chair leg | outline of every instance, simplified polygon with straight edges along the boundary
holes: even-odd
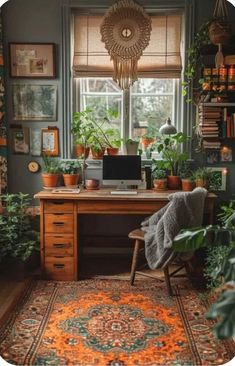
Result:
[[[170,281],[169,269],[168,265],[167,267],[163,268],[165,279],[166,284],[167,288],[167,289],[169,296],[173,296],[173,293]]]
[[[134,284],[136,269],[138,261],[138,257],[140,246],[140,240],[136,239],[134,247],[134,251],[133,253],[131,269],[130,282],[131,285],[135,285]]]

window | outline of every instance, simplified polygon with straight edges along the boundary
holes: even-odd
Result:
[[[169,116],[174,122],[176,94],[176,87],[179,81],[175,79],[166,79],[144,78],[139,79],[126,93],[126,97],[124,97],[124,92],[120,90],[116,83],[110,78],[82,78],[75,79],[77,94],[76,99],[80,101],[76,108],[84,111],[87,107],[93,110],[97,119],[102,118],[106,110],[114,110],[118,112],[118,117],[113,122],[114,126],[119,129],[122,138],[139,137],[147,133],[151,133],[155,134],[156,131],[165,121]]]

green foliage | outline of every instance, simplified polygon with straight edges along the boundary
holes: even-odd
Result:
[[[181,163],[180,170],[180,178],[183,179],[189,179],[190,181],[194,181],[194,176],[192,171],[190,167],[190,162],[188,161],[184,161]]]
[[[77,160],[65,160],[60,162],[60,170],[65,174],[77,174],[80,169],[81,169],[81,165],[79,161]]]
[[[165,168],[165,165],[164,161],[160,160],[158,160],[152,159],[151,172],[152,170],[152,178],[157,179],[165,179],[167,176],[167,172]]]
[[[188,138],[186,135],[180,132],[174,135],[169,135],[169,137],[161,137],[160,141],[157,144],[157,150],[162,156],[162,158],[165,162],[165,168],[171,172],[171,175],[176,176],[179,174],[179,170],[180,164],[188,159],[188,154],[183,152],[182,151],[182,145]]]
[[[43,158],[43,164],[42,169],[43,173],[52,174],[56,174],[60,172],[60,162],[57,158],[44,155]]]
[[[0,217],[0,262],[6,257],[16,257],[24,261],[31,255],[33,251],[39,249],[39,233],[32,229],[32,225],[29,216],[26,211],[30,203],[30,199],[28,194],[19,193],[17,194],[9,194],[0,196],[4,206],[4,213]]]
[[[212,287],[221,283],[221,279],[226,283],[231,284],[231,290],[224,291],[219,299],[212,305],[207,314],[207,318],[214,319],[220,318],[218,324],[215,326],[214,331],[218,339],[226,339],[235,336],[235,227],[234,225],[235,213],[232,202],[227,206],[223,206],[223,211],[220,216],[223,226],[212,226],[189,229],[181,231],[174,240],[173,245],[173,249],[181,252],[193,250],[206,246],[208,250],[207,267],[205,271],[207,276],[210,280],[209,286]]]
[[[209,181],[209,180],[211,176],[212,170],[209,168],[201,167],[203,168],[198,168],[197,170],[193,172],[193,175],[195,180],[200,179],[204,180],[205,181]]]
[[[89,143],[89,141],[91,137],[94,132],[94,118],[91,109],[87,109],[81,112],[76,112],[73,114],[73,118],[72,127],[71,131],[74,137],[74,143],[77,144],[81,144],[85,146],[86,147]]]

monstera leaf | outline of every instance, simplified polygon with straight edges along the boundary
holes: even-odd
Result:
[[[213,319],[219,317],[223,319],[215,326],[214,331],[218,339],[227,339],[235,336],[235,320],[234,322],[235,316],[235,290],[231,290],[223,293],[219,299],[211,307],[209,311],[205,316],[209,319]]]

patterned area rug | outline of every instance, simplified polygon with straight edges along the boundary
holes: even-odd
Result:
[[[189,288],[175,287],[176,297],[168,298],[164,284],[154,281],[137,281],[135,286],[131,287],[127,281],[115,280],[87,280],[77,282],[53,282],[41,281],[33,282],[17,308],[0,333],[0,354],[4,359],[12,364],[23,365],[75,365],[88,366],[99,365],[114,366],[173,365],[178,366],[203,365],[221,365],[233,358],[232,342],[225,342],[217,341],[213,336],[211,331],[212,323],[204,318],[205,308],[195,291]]]

